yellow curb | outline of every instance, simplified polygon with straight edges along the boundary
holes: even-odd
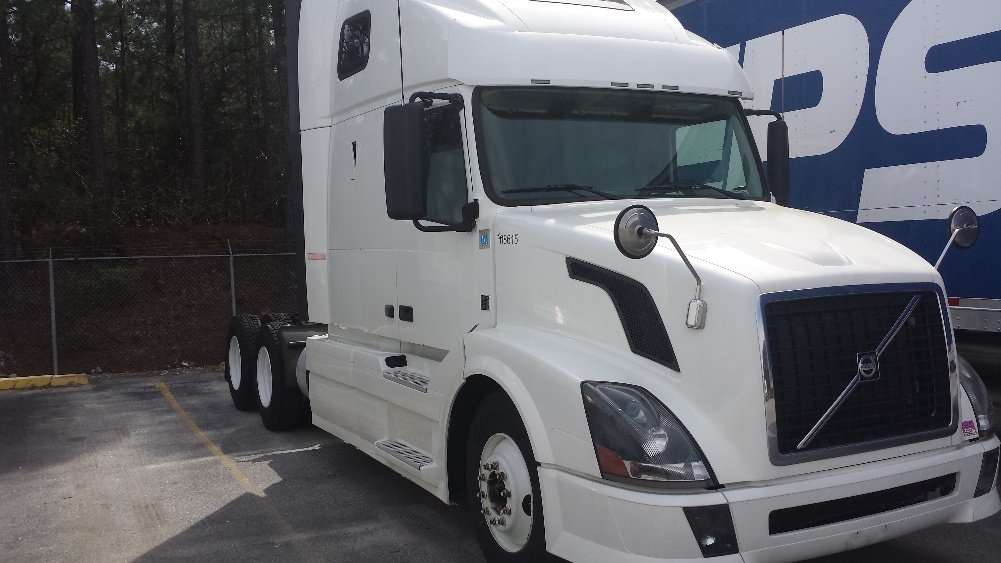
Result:
[[[65,375],[48,375],[4,378],[0,378],[0,391],[4,390],[23,389],[50,387],[60,387],[70,385],[85,385],[89,382],[86,376],[82,374],[69,374]]]

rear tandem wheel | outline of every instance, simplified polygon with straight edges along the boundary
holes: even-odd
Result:
[[[230,394],[235,406],[238,410],[246,411],[255,409],[256,355],[256,344],[261,321],[257,316],[244,314],[231,317],[228,339],[228,347],[225,366],[225,378],[229,385]]]

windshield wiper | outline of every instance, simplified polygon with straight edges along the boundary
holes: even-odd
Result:
[[[555,192],[559,191],[572,192],[584,192],[591,193],[610,200],[621,199],[621,197],[598,190],[592,187],[575,184],[552,184],[550,185],[509,190],[501,192],[501,194],[520,193]]]
[[[709,190],[723,195],[729,198],[743,200],[747,198],[737,193],[720,188],[701,183],[684,181],[671,183],[654,185],[641,188],[636,195],[649,195],[666,194],[674,192],[679,192],[684,193],[699,190]]]

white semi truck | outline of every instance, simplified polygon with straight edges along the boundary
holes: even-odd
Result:
[[[466,505],[487,561],[543,561],[555,555],[571,561],[793,561],[857,547],[943,523],[977,521],[1001,510],[995,483],[999,449],[989,397],[978,377],[956,354],[942,277],[927,261],[889,238],[850,223],[772,203],[784,191],[788,144],[782,120],[772,120],[766,178],[742,106],[753,94],[737,61],[725,50],[686,31],[669,11],[652,0],[308,0],[289,3],[296,96],[302,180],[304,294],[298,316],[233,317],[225,372],[237,408],[258,410],[267,429],[284,430],[308,420],[392,468],[444,501]],[[977,215],[962,207],[951,214],[953,243],[968,247],[976,240]]]

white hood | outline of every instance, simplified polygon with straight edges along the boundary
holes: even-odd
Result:
[[[827,286],[924,281],[936,281],[940,278],[928,262],[902,245],[878,233],[838,219],[766,203],[745,201],[693,200],[679,202],[641,201],[634,202],[648,205],[658,218],[660,230],[672,234],[695,264],[703,262],[743,276],[756,283],[762,293]],[[628,202],[616,202],[612,210],[589,212],[584,206],[558,213],[559,219],[576,222],[574,215],[591,228],[611,237],[615,217]],[[661,240],[659,251],[675,253],[669,242]],[[535,208],[532,214],[549,215],[549,209]]]

